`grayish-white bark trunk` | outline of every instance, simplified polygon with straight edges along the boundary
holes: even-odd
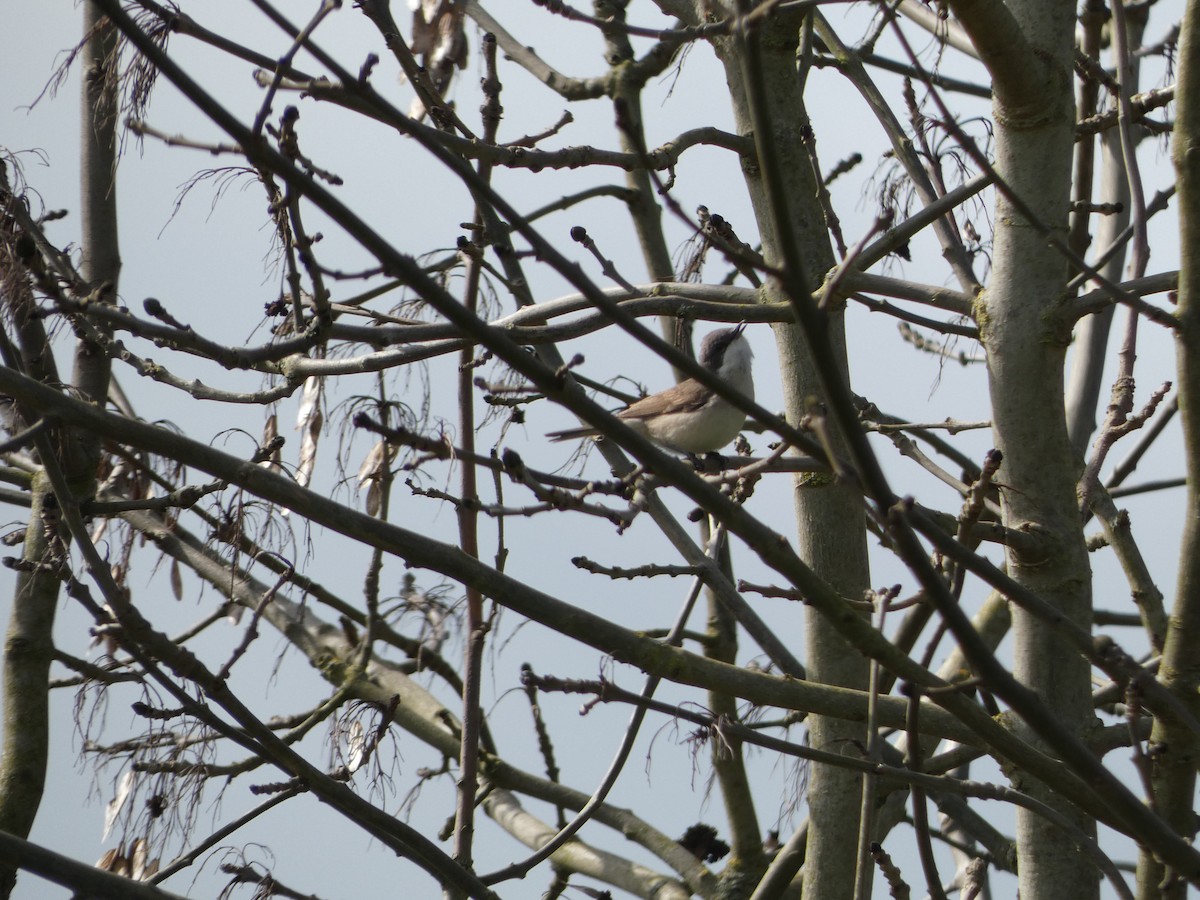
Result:
[[[1200,2],[1189,0],[1183,19],[1177,85],[1177,112],[1172,151],[1177,177],[1180,222],[1179,329],[1177,333],[1179,408],[1183,428],[1188,486],[1175,605],[1168,626],[1158,678],[1195,714],[1200,711],[1200,518],[1200,104]],[[1155,808],[1180,835],[1193,840],[1197,829],[1194,802],[1200,741],[1194,731],[1166,717],[1156,718],[1150,744],[1162,750],[1153,757],[1151,773]],[[1139,900],[1183,900],[1188,894],[1188,883],[1168,869],[1150,848],[1143,848],[1139,859],[1137,884]]]
[[[44,478],[36,477],[32,489],[32,506],[23,548],[24,569],[17,577],[4,651],[4,743],[0,766],[0,831],[27,838],[40,806],[45,782],[49,748],[49,671],[54,649],[53,630],[59,590],[58,566],[66,564],[65,551],[51,523],[58,521],[57,500]],[[110,64],[118,52],[117,34],[91,2],[84,3],[82,71],[81,149],[83,275],[103,300],[115,300],[120,263],[116,231],[115,161],[116,157],[117,67]],[[78,500],[88,495],[93,484],[100,448],[95,440],[80,441],[66,429],[57,441],[41,440],[37,445],[40,454],[55,453]],[[76,353],[74,389],[95,402],[104,403],[110,370],[107,357],[81,342]],[[15,886],[16,870],[0,868],[0,896],[7,897]],[[24,347],[23,357],[38,358],[43,347]],[[25,329],[24,340],[38,340],[35,330]]]
[[[1068,269],[1063,257],[1001,191],[997,196],[993,277],[977,313],[987,357],[995,439],[1005,458],[999,475],[1006,527],[1040,537],[1044,546],[1038,555],[1007,553],[1010,575],[1084,627],[1090,622],[1090,573],[1076,497],[1077,461],[1068,437],[1064,409],[1064,359],[1072,322],[1066,313],[1063,290]],[[1065,237],[1070,198],[1074,114],[1072,64],[1075,10],[1068,0],[1016,0],[1008,5],[1031,51],[1015,78],[1016,90],[1005,90],[1004,58],[995,65],[996,170],[1041,221]],[[1093,723],[1088,662],[1035,618],[1014,608],[1014,672],[1020,681],[1035,691],[1065,727],[1080,733]],[[1059,828],[1022,809],[1017,813],[1020,895],[1027,900],[1097,897],[1098,873]],[[1018,785],[1092,833],[1095,824],[1041,783],[1031,782]]]
[[[792,229],[811,288],[835,263],[818,195],[817,175],[807,145],[808,120],[795,65],[801,18],[795,14],[774,16],[764,22],[759,37],[763,65],[750,86],[734,42],[716,42],[730,87],[738,133],[752,134],[747,91],[762,90],[768,110],[769,136],[779,156],[779,182],[771,187],[786,194]],[[846,596],[860,596],[870,583],[861,494],[826,477],[798,477],[794,484],[798,552],[814,571]],[[845,770],[814,764],[808,780],[808,834],[803,866],[803,896],[825,900],[853,897],[859,827],[861,776]],[[806,335],[794,324],[774,327],[787,419],[798,423],[820,393],[820,380],[808,349],[808,341],[821,340],[835,347],[844,377],[848,378],[842,310],[831,310],[826,334]],[[807,676],[815,682],[866,689],[868,664],[825,620],[814,614],[808,620],[805,637]],[[767,261],[777,266],[784,255],[760,166],[748,165],[743,168]],[[808,719],[810,744],[823,750],[853,752],[866,741],[862,724],[813,715]],[[770,283],[764,289],[766,302],[785,302],[777,286]]]

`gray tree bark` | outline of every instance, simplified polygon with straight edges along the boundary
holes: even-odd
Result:
[[[814,290],[835,262],[823,211],[818,201],[820,184],[796,58],[804,16],[794,14],[771,17],[755,36],[761,52],[751,61],[736,40],[715,42],[730,86],[738,132],[772,144],[778,153],[777,171],[765,173],[763,161],[743,169],[767,261],[780,266],[787,254],[780,242],[791,239],[799,250],[807,286]],[[870,583],[861,493],[831,477],[796,476],[793,484],[798,553],[815,573],[844,596],[861,596]],[[817,764],[810,770],[807,794],[808,812],[806,850],[795,862],[803,861],[803,892],[806,897],[834,900],[854,896],[862,777],[844,769]],[[821,381],[809,350],[810,341],[823,341],[835,348],[843,377],[848,381],[843,304],[829,310],[825,334],[805,334],[797,325],[778,325],[774,328],[788,422],[798,423],[819,403]],[[808,678],[815,682],[859,689],[867,688],[868,662],[821,616],[811,612],[806,623],[805,641]],[[866,741],[863,724],[814,715],[807,720],[811,746],[835,752],[853,752]],[[762,92],[770,134],[754,135],[750,93]],[[787,303],[782,286],[769,280],[763,291],[763,303]],[[779,222],[770,191],[780,192],[791,221]]]
[[[1074,320],[1066,315],[1064,289],[1068,266],[1061,252],[1046,242],[1046,227],[1065,239],[1069,213],[1074,120],[1072,83],[1075,7],[1069,0],[1017,0],[1008,4],[952,4],[977,45],[994,79],[995,169],[1008,188],[997,192],[993,277],[975,312],[987,357],[995,441],[1005,458],[999,474],[1004,522],[1007,528],[1037,536],[1041,548],[1033,554],[1008,550],[1007,561],[1011,577],[1055,606],[1067,619],[1087,628],[1091,612],[1090,571],[1076,496],[1077,460],[1069,440],[1064,412],[1064,359]],[[1014,608],[1014,675],[1040,698],[1066,728],[1080,735],[1093,725],[1089,663],[1033,616]],[[1097,897],[1098,873],[1060,829],[1023,810],[1017,813],[1020,893],[1024,899]],[[1042,783],[1022,780],[1020,787],[1058,810],[1086,832],[1094,833],[1094,822]],[[1012,199],[1021,200],[1041,224],[1034,224]]]
[[[0,765],[0,831],[27,838],[39,809],[46,778],[50,740],[48,677],[54,649],[53,630],[65,549],[58,528],[58,502],[45,478],[35,477],[22,557],[24,567],[16,580],[4,654],[4,742]],[[81,127],[81,167],[83,230],[82,273],[99,301],[111,302],[116,296],[120,263],[117,239],[115,190],[118,34],[91,2],[84,3]],[[43,462],[53,456],[79,498],[91,493],[101,450],[94,439],[83,440],[64,427],[54,441],[44,438],[36,444]],[[73,388],[82,396],[102,405],[108,392],[109,366],[107,358],[82,340],[77,347]],[[42,329],[31,322],[22,332],[21,356],[35,362],[44,380],[53,375],[53,361]],[[4,865],[0,869],[0,896],[8,897],[16,882],[16,869]],[[25,410],[27,425],[36,420],[35,411]]]
[[[1200,685],[1200,107],[1200,2],[1188,0],[1181,28],[1176,113],[1172,152],[1176,172],[1180,222],[1180,264],[1178,302],[1179,329],[1176,336],[1180,418],[1183,426],[1188,487],[1175,606],[1168,625],[1159,678],[1195,714],[1200,708],[1198,689]],[[1200,751],[1200,737],[1184,724],[1158,717],[1150,741],[1163,752],[1153,755],[1151,773],[1154,806],[1179,834],[1193,839],[1197,829],[1193,802]],[[1139,900],[1184,900],[1189,886],[1179,873],[1168,869],[1152,850],[1143,849],[1139,858],[1137,884]]]

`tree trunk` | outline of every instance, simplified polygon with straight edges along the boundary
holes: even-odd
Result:
[[[60,580],[57,569],[67,561],[58,528],[57,501],[45,479],[34,477],[31,513],[25,536],[22,561],[25,567],[18,575],[4,651],[4,743],[0,766],[0,830],[24,838],[29,834],[40,805],[46,777],[49,743],[48,677],[54,649],[53,630]],[[117,33],[91,2],[84,4],[84,33],[82,110],[83,276],[101,300],[115,300],[120,262],[117,246],[115,185],[117,89],[116,78]],[[55,455],[78,499],[92,493],[100,446],[94,439],[78,440],[66,429],[53,441],[43,437],[36,445],[40,456]],[[79,394],[101,404],[106,398],[109,375],[108,358],[83,340],[77,345],[74,386]],[[49,350],[38,327],[24,329],[21,339],[41,344],[22,348],[24,359],[39,359]],[[16,869],[0,866],[0,897],[8,897],[15,885]],[[48,376],[53,363],[47,363],[43,378]]]
[[[1169,620],[1159,678],[1194,713],[1200,712],[1197,689],[1200,684],[1200,460],[1200,236],[1200,109],[1200,67],[1195,56],[1200,35],[1200,2],[1189,0],[1183,20],[1180,41],[1173,148],[1180,221],[1180,264],[1178,302],[1179,329],[1177,333],[1179,409],[1183,427],[1188,488],[1175,609]],[[1150,745],[1160,750],[1151,757],[1154,806],[1178,834],[1191,839],[1197,831],[1193,807],[1200,742],[1192,729],[1164,717],[1156,717]],[[1144,900],[1181,900],[1188,895],[1188,883],[1167,870],[1154,853],[1142,849],[1138,870],[1138,896]]]
[[[1010,530],[1039,536],[1042,545],[1036,554],[1008,551],[1009,572],[1016,581],[1052,604],[1067,618],[1087,628],[1090,622],[1090,572],[1076,496],[1077,462],[1068,437],[1063,405],[1065,353],[1073,323],[1065,308],[1066,260],[1002,189],[997,192],[993,277],[976,314],[987,358],[995,440],[1005,459],[999,473],[1004,523]],[[1072,2],[1020,0],[1008,4],[1013,22],[1022,31],[1028,50],[989,63],[995,80],[996,170],[1008,187],[1042,223],[1065,238],[1069,212],[1074,118],[1072,63],[1075,16]],[[1037,694],[1064,726],[1079,734],[1093,723],[1088,662],[1034,617],[1014,607],[1014,674]],[[1020,894],[1026,900],[1095,897],[1098,890],[1098,873],[1060,829],[1026,810],[1017,810]],[[1087,833],[1094,833],[1094,823],[1042,783],[1030,781],[1018,786],[1059,811]],[[1018,63],[1020,72],[1005,68]]]
[[[787,225],[800,249],[808,287],[813,288],[835,263],[823,212],[817,200],[820,187],[810,146],[811,135],[795,58],[803,19],[799,15],[776,15],[765,21],[757,36],[762,64],[749,70],[734,41],[715,42],[729,82],[739,134],[753,135],[747,92],[762,91],[772,132],[759,138],[773,143],[779,156],[779,184],[771,183],[770,190],[782,190],[792,220]],[[815,572],[845,596],[860,596],[870,583],[861,493],[830,478],[798,476],[794,482],[798,553]],[[846,769],[813,764],[808,781],[809,822],[803,870],[804,896],[825,900],[853,897],[859,826],[861,776]],[[806,335],[794,324],[777,325],[775,333],[788,422],[797,423],[809,412],[810,402],[820,396],[820,380],[808,349],[809,341],[823,341],[834,347],[848,380],[843,313],[841,308],[830,310],[826,334]],[[814,682],[866,689],[868,664],[825,620],[815,614],[808,617],[805,640],[807,675]],[[767,262],[778,266],[785,255],[760,163],[743,167]],[[848,752],[867,743],[863,724],[814,715],[808,719],[810,745],[827,751]],[[769,281],[764,290],[765,302],[787,302],[779,286]]]

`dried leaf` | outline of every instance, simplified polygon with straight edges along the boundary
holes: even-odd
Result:
[[[434,87],[443,97],[452,82],[454,68],[464,69],[468,59],[468,45],[464,25],[465,3],[460,0],[410,0],[413,15],[411,48],[414,55],[419,55]],[[426,110],[419,97],[414,99],[410,107],[410,116],[417,119],[423,118]]]
[[[117,847],[106,852],[96,864],[96,868],[127,878],[131,876],[131,866],[129,858],[124,854],[124,845],[122,841]]]
[[[360,721],[355,720],[351,725],[348,737],[348,748],[349,752],[347,766],[352,773],[358,770],[366,760],[366,743],[364,729]]]
[[[143,838],[137,838],[132,843],[130,849],[130,857],[131,877],[136,880],[142,880],[144,875],[148,856],[148,842]]]
[[[181,570],[178,560],[173,560],[170,567],[169,573],[170,585],[173,595],[177,601],[183,600],[183,584]]]
[[[321,380],[317,377],[309,377],[305,382],[297,417],[297,430],[302,432],[300,456],[295,476],[296,482],[304,488],[309,484],[315,465],[317,447],[323,420],[320,402]]]
[[[436,30],[433,26],[436,9],[428,11],[424,7],[430,5],[436,6],[436,1],[432,4],[422,3],[420,8],[414,9],[412,24],[412,32],[411,49],[414,55],[422,55],[431,53],[436,40]]]
[[[133,791],[136,780],[136,776],[133,770],[127,770],[118,784],[116,792],[112,800],[107,804],[104,827],[102,833],[102,842],[107,839],[122,809]]]
[[[364,459],[357,473],[357,485],[360,492],[365,484],[371,481],[377,481],[382,475],[384,462],[386,458],[386,442],[381,440],[376,442]]]
[[[438,40],[430,61],[432,67],[448,72],[450,63],[462,70],[466,65],[468,54],[468,46],[464,30],[464,17],[461,4],[451,3],[439,16],[436,22]]]
[[[366,512],[371,516],[377,516],[381,507],[383,478],[394,451],[390,452],[388,444],[381,440],[374,445],[364,459],[357,473],[357,485],[360,492],[367,485]]]
[[[96,489],[96,495],[100,496],[109,492],[120,493],[119,484],[125,477],[127,473],[127,465],[123,459],[117,458],[115,463]],[[94,522],[90,537],[93,544],[97,544],[102,541],[108,529],[110,521],[109,517],[100,517]]]
[[[120,865],[118,859],[123,859],[124,853],[123,843],[114,848],[110,849],[104,853],[94,866],[105,871],[113,871],[115,866]]]
[[[101,543],[107,530],[110,521],[108,517],[101,517],[95,521],[89,536],[92,543],[97,544]]]

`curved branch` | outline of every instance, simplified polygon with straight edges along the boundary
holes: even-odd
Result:
[[[1024,109],[1027,114],[1040,115],[1045,105],[1045,61],[1028,42],[1020,23],[1002,0],[949,0],[949,5],[992,77],[994,95],[1011,116]]]

